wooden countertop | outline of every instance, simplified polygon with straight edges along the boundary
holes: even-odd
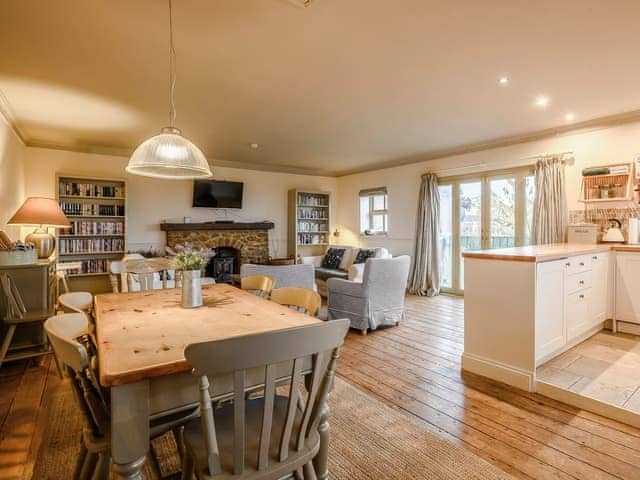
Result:
[[[204,307],[193,309],[185,309],[180,306],[181,289],[165,289],[141,292],[97,295],[95,299],[96,322],[101,385],[107,387],[125,384],[149,378],[190,370],[183,353],[188,344],[205,341],[266,332],[308,325],[321,320],[306,315],[225,284],[203,286]]]
[[[610,244],[591,244],[561,243],[559,244],[554,244],[484,250],[468,251],[462,253],[464,258],[471,258],[510,261],[533,262],[539,262],[553,260],[586,254],[610,251],[640,252],[640,245]]]

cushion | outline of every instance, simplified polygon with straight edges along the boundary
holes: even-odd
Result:
[[[348,271],[351,265],[352,265],[359,250],[359,247],[342,247],[346,250],[340,265],[339,267],[341,270]]]
[[[367,259],[376,257],[375,256],[375,250],[365,249],[360,249],[356,257],[352,264],[356,264],[365,263]]]
[[[345,253],[345,249],[329,248],[326,253],[323,259],[322,264],[322,268],[331,269],[340,269],[340,264]]]

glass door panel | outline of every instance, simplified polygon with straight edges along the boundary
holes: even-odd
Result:
[[[478,180],[470,182],[460,183],[459,188],[459,228],[458,241],[460,254],[464,251],[482,249],[482,182]],[[459,260],[459,288],[464,289],[464,262],[461,254]]]
[[[488,231],[489,235],[487,248],[505,248],[514,247],[516,243],[516,181],[515,177],[507,177],[505,178],[489,178],[488,184],[489,190],[489,220]]]
[[[438,187],[440,198],[439,233],[440,249],[440,283],[443,288],[453,288],[453,185],[441,185]]]

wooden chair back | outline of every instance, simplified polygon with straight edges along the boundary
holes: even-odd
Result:
[[[159,257],[147,259],[138,254],[133,254],[120,261],[112,261],[110,267],[111,274],[110,278],[112,289],[114,293],[129,292],[129,277],[133,275],[139,284],[141,292],[154,289],[154,278],[155,274],[159,275],[162,281],[162,288],[167,288],[167,270],[173,270],[174,266],[171,259]]]
[[[66,271],[62,270],[57,270],[56,273],[58,284],[62,284],[62,289],[64,293],[68,293],[71,292],[68,281],[68,276]]]
[[[321,304],[321,296],[316,292],[307,288],[297,287],[285,287],[272,290],[271,295],[271,300],[282,305],[290,307],[294,307],[299,310],[312,316],[316,315]]]
[[[59,363],[64,366],[70,379],[76,402],[93,433],[103,435],[108,432],[109,420],[109,408],[99,385],[97,374],[92,368],[87,349],[78,339],[86,335],[88,327],[87,317],[81,313],[71,313],[54,316],[44,322],[44,327]]]
[[[13,278],[8,273],[0,273],[0,287],[5,298],[6,310],[6,314],[4,319],[7,323],[11,323],[14,320],[19,320],[23,318],[27,310]]]
[[[199,377],[200,402],[202,429],[208,461],[209,475],[222,473],[211,399],[209,392],[209,381],[216,383],[216,378],[232,373],[234,380],[233,417],[234,431],[233,472],[226,472],[240,477],[245,470],[245,449],[248,442],[245,437],[246,370],[258,367],[264,368],[265,374],[262,425],[258,447],[258,470],[267,472],[269,468],[269,451],[272,434],[273,415],[276,387],[276,368],[278,363],[289,362],[290,370],[286,418],[279,436],[278,465],[270,465],[276,468],[286,461],[291,453],[302,450],[308,437],[317,430],[333,380],[340,349],[349,326],[347,318],[263,334],[258,334],[188,345],[185,350],[185,358],[194,368],[194,374]],[[299,393],[303,370],[303,362],[311,360],[312,368],[306,383],[308,393],[305,397]],[[300,418],[294,432],[294,426],[297,414]],[[291,447],[292,434],[295,447]]]
[[[253,275],[251,276],[247,276],[241,279],[241,288],[244,290],[249,291],[263,297],[268,297],[271,293],[275,284],[275,280],[273,277],[266,275]]]

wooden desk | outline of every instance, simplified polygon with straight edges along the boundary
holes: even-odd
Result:
[[[96,322],[101,384],[111,388],[111,435],[114,470],[119,478],[142,479],[141,470],[149,444],[149,417],[187,408],[197,403],[197,381],[190,373],[190,367],[183,355],[185,346],[192,343],[266,332],[312,324],[321,321],[225,284],[203,286],[204,307],[184,310],[180,305],[181,290],[177,289],[156,290],[143,292],[97,295],[95,302]],[[232,376],[215,381],[211,397],[221,397],[233,391]],[[247,374],[247,385],[257,385],[263,382],[264,371],[260,369]],[[320,478],[326,478],[326,465],[320,467]],[[326,451],[327,434],[324,447]]]

